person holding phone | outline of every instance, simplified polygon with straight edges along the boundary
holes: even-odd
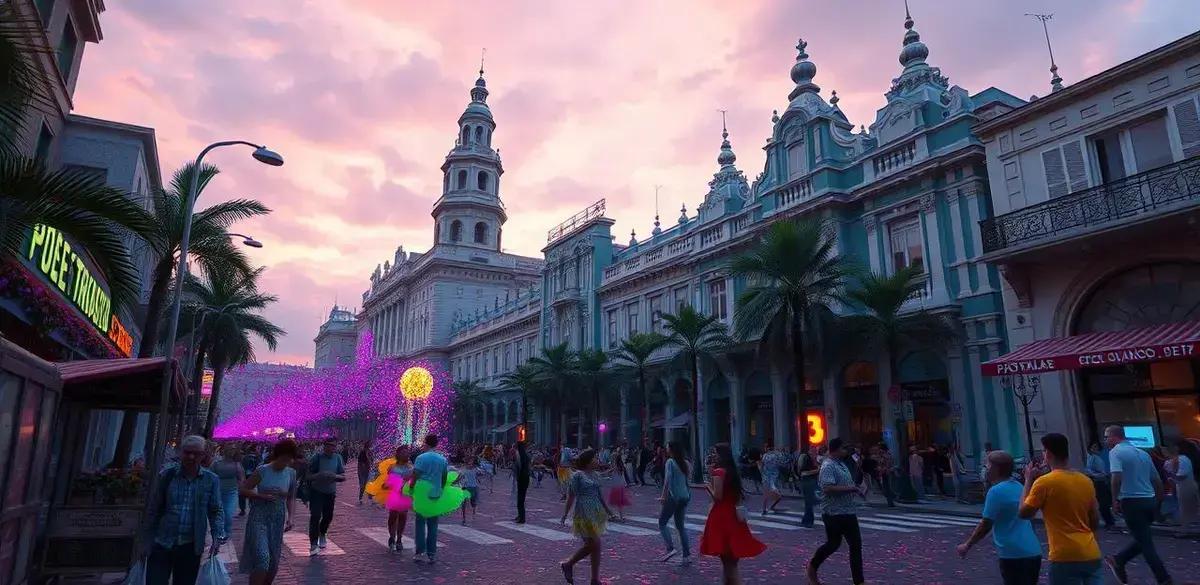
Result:
[[[1018,516],[1023,519],[1031,519],[1041,510],[1049,546],[1049,585],[1103,585],[1103,568],[1100,549],[1095,534],[1100,524],[1099,510],[1093,485],[1089,477],[1070,468],[1068,438],[1060,433],[1048,433],[1041,438],[1045,460],[1044,466],[1032,461],[1025,469],[1025,480]]]
[[[274,446],[270,463],[258,467],[240,484],[239,493],[250,502],[250,512],[247,519],[243,551],[239,564],[239,572],[249,574],[250,585],[271,585],[277,573],[282,550],[283,533],[292,529],[293,508],[297,484],[296,471],[290,466],[299,451],[294,440],[284,439]]]

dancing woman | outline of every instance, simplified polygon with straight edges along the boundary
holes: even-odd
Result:
[[[408,481],[412,474],[413,467],[410,458],[410,447],[403,445],[395,449],[395,462],[389,470],[389,479],[386,486],[390,491],[389,496],[388,513],[389,551],[395,552],[403,550],[402,537],[407,522],[408,510],[404,505],[397,505],[397,503],[405,498],[400,492],[404,483]]]
[[[568,483],[568,496],[560,523],[565,525],[568,513],[574,508],[572,528],[574,533],[583,540],[583,545],[567,560],[560,564],[566,583],[573,584],[573,566],[586,557],[590,557],[591,573],[591,585],[600,585],[601,537],[607,529],[607,522],[614,519],[614,515],[606,504],[601,494],[601,481],[597,473],[596,452],[592,449],[586,449],[579,454],[576,460],[576,471],[572,474]]]

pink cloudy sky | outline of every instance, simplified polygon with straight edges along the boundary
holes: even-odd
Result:
[[[381,0],[300,1],[296,0],[110,0],[102,19],[105,40],[88,48],[76,96],[76,112],[156,128],[162,167],[167,175],[214,139],[244,139],[267,144],[288,158],[282,169],[257,165],[243,152],[224,150],[208,159],[223,169],[199,204],[237,197],[255,197],[276,210],[270,216],[236,226],[267,244],[250,255],[268,267],[264,287],[282,298],[268,315],[290,332],[276,353],[259,352],[259,360],[312,363],[314,333],[335,300],[357,307],[370,273],[402,243],[409,251],[424,251],[432,240],[430,209],[441,189],[440,164],[454,140],[456,119],[466,105],[482,47],[486,47],[489,102],[498,123],[496,138],[506,169],[500,190],[509,211],[505,246],[511,252],[538,256],[547,229],[598,198],[606,197],[619,242],[627,242],[631,228],[648,235],[654,213],[653,186],[660,183],[663,217],[673,222],[681,203],[694,210],[716,168],[721,109],[729,110],[729,127],[739,166],[751,178],[761,170],[772,110],[786,107],[797,36],[806,38],[823,95],[837,89],[841,107],[855,124],[870,124],[898,67],[904,8],[900,0],[440,2]],[[917,29],[930,49],[930,63],[972,93],[994,85],[1022,98],[1048,92],[1047,58],[1041,28],[1024,11],[1055,12],[1051,27],[1061,74],[1069,84],[1200,28],[1195,0],[910,0]]]

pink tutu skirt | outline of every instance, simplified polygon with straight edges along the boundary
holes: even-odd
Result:
[[[608,503],[613,506],[618,507],[626,507],[631,505],[632,503],[625,486],[620,485],[610,488],[608,495]]]

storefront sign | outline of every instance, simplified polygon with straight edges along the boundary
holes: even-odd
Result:
[[[932,403],[949,402],[950,398],[948,384],[946,380],[934,380],[925,382],[907,383],[902,384],[904,399],[919,403]]]
[[[826,420],[823,413],[817,411],[807,413],[806,418],[809,434],[808,439],[809,445],[819,445],[825,442],[827,434]]]
[[[207,397],[211,396],[214,378],[214,371],[210,368],[206,368],[203,370],[201,390],[201,396]]]
[[[991,376],[1038,373],[1060,370],[1067,370],[1145,362],[1191,359],[1197,356],[1199,343],[1195,342],[1143,346],[1111,351],[1088,353],[1011,362],[988,363],[983,365],[983,374]]]
[[[132,355],[133,339],[112,309],[111,298],[103,281],[99,279],[80,253],[74,249],[59,230],[39,223],[33,229],[25,254],[28,263],[45,277],[52,287],[80,311],[95,328],[106,335],[126,356]]]

